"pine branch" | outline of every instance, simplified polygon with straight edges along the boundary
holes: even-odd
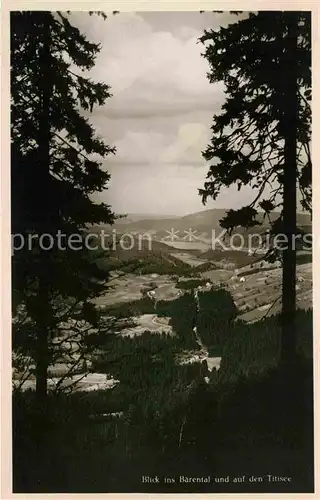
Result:
[[[260,321],[264,321],[262,320],[265,319],[268,315],[270,311],[279,300],[280,299],[282,298],[282,295],[281,295],[277,297],[271,305],[263,317],[262,317]]]
[[[70,368],[67,373],[63,375],[57,383],[55,388],[55,392],[58,392],[60,387],[66,378],[70,378],[71,376],[71,374],[79,364],[79,363],[85,359],[85,357],[83,353]],[[89,372],[89,371],[83,375],[85,376],[81,377],[84,378]]]
[[[274,175],[275,171],[272,167],[270,170],[271,170],[269,174],[264,179],[261,185],[258,193],[254,200],[250,203],[249,207],[254,207],[257,201],[259,200],[265,189],[265,187],[269,179]]]
[[[82,156],[85,160],[90,161],[91,161],[83,152],[78,150],[76,147],[71,144],[65,139],[60,136],[57,132],[54,132],[54,135],[67,145],[74,150],[77,154],[78,155]]]
[[[298,90],[299,94],[299,95],[305,104],[307,108],[311,111],[311,105],[310,103],[305,97],[302,93],[300,89]]]

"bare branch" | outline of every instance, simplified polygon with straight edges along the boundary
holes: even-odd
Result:
[[[75,362],[70,368],[68,372],[65,373],[65,375],[63,375],[57,383],[55,388],[55,392],[58,392],[60,387],[65,379],[70,377],[75,368],[78,366],[81,361],[85,359],[84,356],[84,354],[82,354]],[[86,376],[89,371],[88,372],[83,375]],[[83,376],[82,378],[84,378]]]

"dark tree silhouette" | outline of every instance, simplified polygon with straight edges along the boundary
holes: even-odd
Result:
[[[211,143],[203,154],[206,160],[212,162],[203,189],[199,190],[204,204],[209,196],[216,200],[222,187],[237,184],[238,190],[247,185],[255,189],[255,197],[250,204],[237,210],[230,210],[220,225],[231,232],[237,226],[248,228],[258,225],[258,208],[270,221],[272,238],[267,257],[275,260],[274,236],[280,233],[287,235],[288,245],[279,250],[283,261],[282,323],[283,321],[281,356],[283,362],[294,360],[295,350],[295,312],[296,308],[295,285],[296,250],[290,241],[299,234],[296,224],[297,198],[296,189],[300,190],[303,208],[311,212],[311,161],[310,148],[311,126],[311,17],[309,12],[279,12],[252,13],[225,28],[221,28],[217,31],[206,31],[200,40],[207,46],[204,55],[210,65],[209,81],[213,83],[223,81],[227,97],[220,114],[214,116]],[[280,208],[280,217],[271,222],[270,213]]]
[[[89,349],[89,336],[98,326],[98,314],[91,300],[105,289],[106,272],[99,269],[83,245],[87,224],[112,223],[114,216],[108,204],[92,202],[91,194],[106,189],[110,175],[102,166],[102,159],[115,151],[99,138],[83,111],[89,112],[97,105],[103,105],[110,96],[109,88],[106,84],[93,82],[87,73],[93,66],[101,46],[91,42],[69,21],[69,13],[26,11],[11,13],[11,72],[12,172],[12,232],[25,238],[25,247],[13,254],[13,314],[14,318],[13,347],[18,359],[31,358],[31,370],[36,374],[36,391],[40,401],[46,398],[48,366],[64,354],[58,343],[53,346],[53,338],[58,336],[71,337],[77,345],[77,355],[71,366],[83,361]],[[32,235],[46,235],[41,246],[33,243],[30,248],[27,243]],[[73,234],[77,235],[77,245],[68,246],[66,238]],[[65,239],[56,239],[59,232]]]

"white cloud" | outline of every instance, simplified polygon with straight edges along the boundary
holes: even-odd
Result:
[[[117,150],[117,154],[114,160],[115,163],[120,162],[120,163],[135,164],[139,163],[143,164],[148,163],[153,164],[159,161],[162,151],[164,150],[167,137],[163,134],[151,131],[146,133],[140,132],[128,131],[121,140],[114,142]]]
[[[174,142],[167,148],[163,152],[161,158],[163,162],[172,162],[181,163],[185,162],[198,164],[201,159],[201,152],[207,145],[209,138],[209,130],[204,124],[198,123],[186,123],[181,125],[178,132],[178,136]]]
[[[106,160],[106,166],[111,172],[110,190],[96,196],[110,204],[116,212],[165,213],[185,214],[203,209],[198,190],[204,183],[208,167],[200,155],[210,140],[212,116],[218,111],[224,99],[223,84],[210,84],[206,76],[208,66],[206,61],[201,55],[204,49],[197,41],[205,26],[217,28],[219,23],[227,20],[229,15],[217,16],[211,13],[202,17],[196,13],[148,14],[124,13],[110,17],[105,21],[98,17],[76,12],[72,17],[81,30],[85,32],[89,39],[101,43],[102,49],[91,75],[93,79],[111,84],[113,96],[104,106],[94,111],[91,118],[99,133],[108,143],[117,146],[117,155]],[[217,201],[208,203],[209,208],[213,206],[223,208],[241,206],[248,197],[249,190],[238,193],[234,188],[222,192]]]
[[[100,195],[98,198],[110,204],[117,213],[156,213],[181,215],[199,211],[205,208],[236,208],[252,201],[254,194],[251,188],[246,188],[238,192],[236,186],[222,190],[220,195],[216,201],[209,200],[204,208],[197,190],[203,186],[207,170],[206,166],[195,168],[189,165],[163,164],[143,165],[116,165],[112,166],[110,187],[108,191]]]
[[[175,37],[180,38],[184,40],[187,40],[193,38],[198,38],[199,34],[198,30],[192,27],[188,26],[179,26],[173,30],[173,34]]]
[[[155,165],[172,164],[183,165],[185,164],[195,166],[204,164],[201,153],[209,141],[209,128],[202,123],[194,122],[180,123],[174,133],[156,132],[151,130],[141,131],[127,131],[121,139],[114,142],[117,152],[116,156],[111,159],[111,162],[115,164],[121,163],[130,165],[145,164]]]
[[[197,42],[200,32],[191,27],[178,25],[174,32],[164,31],[153,31],[143,17],[136,13],[124,13],[117,16],[111,16],[105,21],[95,15],[91,18],[77,13],[74,17],[77,25],[87,33],[89,38],[102,43],[102,49],[97,59],[97,64],[91,72],[92,78],[110,83],[114,97],[108,104],[108,110],[116,109],[123,114],[137,102],[139,107],[144,104],[156,109],[158,104],[170,105],[171,110],[186,105],[190,110],[190,103],[195,107],[198,103],[203,106],[208,99],[221,101],[223,86],[210,84],[206,77],[208,66],[207,61],[200,55],[203,51],[203,46]]]

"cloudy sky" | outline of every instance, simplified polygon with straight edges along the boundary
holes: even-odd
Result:
[[[94,110],[91,119],[98,133],[111,145],[116,146],[117,154],[106,161],[106,165],[111,174],[110,188],[99,196],[118,213],[171,214],[181,215],[209,208],[234,208],[252,200],[252,192],[229,189],[223,192],[216,201],[203,206],[197,190],[203,186],[208,166],[201,155],[209,141],[213,114],[218,112],[224,100],[223,86],[219,84],[209,84],[206,75],[209,68],[205,59],[201,55],[205,47],[197,41],[205,28],[217,28],[222,24],[227,24],[235,17],[227,13],[221,14],[190,12],[155,12],[121,13],[110,17],[105,21],[99,17],[79,12],[73,14],[73,21],[91,40],[100,42],[102,46],[95,68],[90,72],[93,79],[108,83],[111,87],[113,96],[104,106]]]

